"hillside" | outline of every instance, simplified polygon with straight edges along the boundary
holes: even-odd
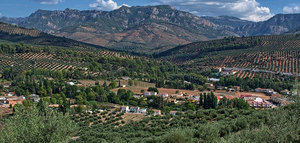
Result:
[[[219,67],[240,68],[246,70],[250,70],[251,72],[246,74],[251,74],[250,77],[254,76],[252,70],[254,69],[258,69],[268,73],[275,72],[289,73],[297,75],[299,71],[300,47],[300,35],[285,35],[283,36],[262,36],[254,37],[232,38],[226,38],[219,40],[192,43],[187,45],[179,46],[156,55],[156,57],[167,61],[172,61],[177,64],[184,68],[196,70],[200,68],[201,69],[206,69],[214,67]]]
[[[13,23],[26,28],[34,28],[44,32],[53,34],[57,36],[62,36],[80,41],[126,51],[130,51],[152,53],[157,53],[171,48],[175,46],[200,41],[205,41],[215,39],[219,39],[225,36],[239,36],[268,35],[281,34],[300,26],[299,22],[300,14],[282,14],[276,15],[272,18],[266,21],[260,22],[251,22],[228,16],[210,17],[199,17],[187,12],[180,11],[170,6],[163,5],[161,6],[144,6],[128,7],[124,6],[119,9],[110,12],[104,11],[90,10],[78,11],[80,10],[67,9],[63,11],[57,11],[39,10],[27,17],[23,18],[0,18],[0,21],[4,21],[9,23]]]
[[[32,29],[28,29],[8,24],[0,22],[0,40],[15,42],[20,42],[30,44],[40,45],[51,46],[73,47],[91,47],[105,49],[104,47],[88,44],[70,39],[67,38],[54,36],[37,30]]]
[[[16,74],[28,70],[39,69],[49,71],[74,71],[78,70],[85,75],[91,77],[102,76],[106,78],[115,74],[119,74],[125,71],[131,70],[139,71],[141,72],[137,74],[143,74],[143,68],[136,69],[132,67],[138,62],[144,66],[144,63],[151,64],[151,62],[146,61],[146,58],[134,56],[130,54],[121,53],[116,51],[107,50],[104,47],[92,45],[65,38],[53,36],[36,30],[19,27],[4,23],[0,23],[0,74],[10,69],[12,74]]]

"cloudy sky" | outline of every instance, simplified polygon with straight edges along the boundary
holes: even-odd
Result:
[[[271,17],[275,14],[282,13],[300,13],[300,0],[1,0],[0,5],[0,16],[13,17],[23,17],[28,16],[35,11],[39,9],[54,10],[63,10],[67,8],[83,10],[93,9],[109,11],[112,10],[117,9],[123,5],[130,6],[160,5],[171,5],[180,10],[187,11],[199,16],[216,16],[225,15],[234,16],[242,19],[254,21],[262,21],[267,19]]]

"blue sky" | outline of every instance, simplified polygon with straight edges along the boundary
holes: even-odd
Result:
[[[260,21],[265,20],[271,17],[275,14],[282,13],[300,13],[300,0],[1,0],[0,5],[0,16],[13,17],[24,17],[28,16],[32,13],[39,9],[52,10],[63,10],[67,8],[83,10],[95,9],[108,11],[116,9],[123,5],[132,6],[157,5],[165,4],[173,6],[177,9],[187,11],[199,16],[216,16],[225,15],[234,16],[243,19],[254,21]]]

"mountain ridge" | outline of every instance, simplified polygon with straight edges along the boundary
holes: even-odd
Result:
[[[231,36],[244,36],[267,35],[282,34],[296,27],[300,26],[297,22],[300,17],[300,13],[289,16],[276,15],[272,18],[263,22],[253,22],[240,19],[232,16],[204,17],[199,17],[190,13],[178,10],[168,5],[161,5],[159,6],[142,6],[128,7],[124,6],[118,9],[111,11],[85,10],[82,11],[74,9],[66,9],[62,11],[57,11],[39,10],[27,17],[22,19],[18,19],[0,18],[0,21],[5,21],[16,24],[23,27],[37,29],[58,36],[65,37],[84,42],[120,50],[147,53],[157,53],[171,48],[176,46],[194,42],[211,40]]]

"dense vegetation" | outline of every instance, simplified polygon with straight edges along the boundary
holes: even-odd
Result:
[[[0,137],[0,142],[5,143],[30,142],[46,142],[53,143],[62,142],[66,142],[70,141],[71,137],[76,134],[78,128],[74,122],[70,118],[69,114],[64,114],[60,112],[54,111],[48,108],[47,104],[43,104],[42,102],[37,105],[27,102],[27,104],[15,106],[14,108],[14,112],[13,116],[4,119],[4,126],[1,127],[0,132],[1,136]]]

